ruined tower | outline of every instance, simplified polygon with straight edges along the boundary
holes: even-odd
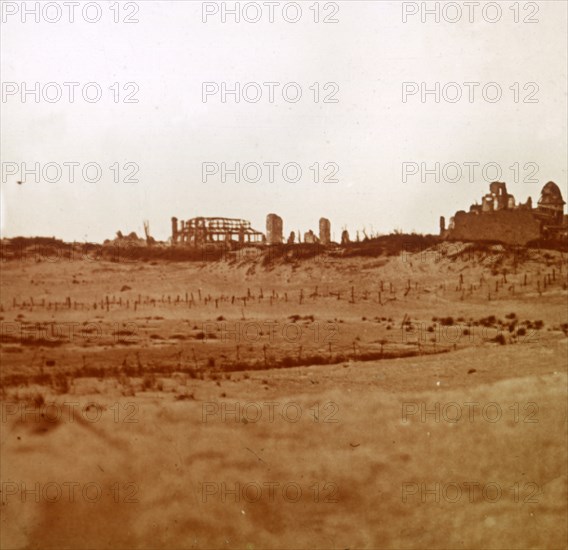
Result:
[[[174,244],[177,242],[178,234],[178,220],[175,216],[171,218],[172,230],[172,235],[171,237]]]
[[[319,240],[322,245],[326,245],[330,244],[331,240],[331,228],[330,221],[327,219],[322,217],[319,221]]]
[[[266,222],[267,244],[282,244],[283,240],[283,219],[276,214],[272,213],[267,215]]]
[[[490,193],[493,197],[493,210],[502,210],[507,209],[508,203],[508,195],[505,182],[499,182],[495,181],[490,183]]]
[[[538,211],[541,216],[550,218],[551,222],[559,224],[562,223],[563,214],[565,202],[563,199],[560,189],[554,182],[550,181],[541,189],[541,195],[538,202]]]

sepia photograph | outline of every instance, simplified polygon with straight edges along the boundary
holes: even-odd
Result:
[[[238,0],[0,0],[0,550],[568,550],[568,5],[567,1]]]

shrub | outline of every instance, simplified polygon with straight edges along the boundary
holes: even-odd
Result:
[[[504,335],[501,333],[499,333],[494,339],[495,342],[501,344],[499,345],[504,345],[506,342]]]
[[[454,321],[453,317],[447,317],[443,318],[440,318],[440,324],[443,326],[452,326],[454,325]]]
[[[142,383],[144,390],[152,389],[154,387],[156,383],[156,379],[154,374],[152,373],[146,373],[143,378]]]
[[[281,360],[281,362],[280,363],[282,367],[290,367],[295,366],[296,363],[294,358],[287,355]],[[263,383],[267,383],[265,380]]]

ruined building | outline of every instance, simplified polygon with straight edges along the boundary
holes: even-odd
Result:
[[[271,213],[266,216],[266,235],[252,228],[250,222],[242,219],[236,219],[216,217],[199,217],[180,221],[175,217],[171,218],[172,228],[171,245],[181,245],[197,247],[206,244],[216,244],[227,247],[244,246],[254,244],[279,245],[284,243],[283,224],[282,218],[276,214]],[[326,245],[331,244],[331,225],[328,219],[322,217],[319,222],[319,237],[310,229],[304,236],[304,242],[313,244],[318,243]],[[295,233],[291,232],[286,242],[290,245],[296,242]],[[301,235],[298,230],[298,243],[301,243]]]
[[[447,229],[444,216],[440,218],[440,233],[442,237],[455,240],[490,240],[519,245],[524,245],[533,240],[546,239],[560,239],[568,237],[568,217],[564,213],[565,202],[557,185],[553,182],[549,182],[543,187],[537,208],[532,208],[532,201],[530,196],[526,203],[516,204],[514,196],[508,193],[505,182],[491,182],[488,194],[482,197],[482,203],[470,205],[469,212],[459,211],[451,218]]]
[[[282,244],[283,240],[283,222],[282,218],[275,214],[272,213],[267,215],[266,222],[266,232],[267,244],[271,245],[276,244]]]
[[[257,243],[262,243],[266,240],[264,234],[252,228],[250,222],[240,219],[222,218],[218,217],[210,218],[200,217],[182,221],[178,224],[178,218],[172,217],[172,244],[183,244],[191,246],[200,246],[211,243],[223,243],[230,246],[234,243],[242,245]]]

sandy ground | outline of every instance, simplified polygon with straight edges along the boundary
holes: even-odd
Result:
[[[2,269],[2,415],[0,448],[2,492],[0,548],[200,548],[293,549],[417,548],[462,549],[565,548],[567,539],[567,410],[566,263],[559,253],[536,253],[519,264],[508,258],[493,258],[409,257],[334,259],[297,265],[264,266],[259,262],[196,264],[72,262],[10,262]],[[247,323],[276,323],[273,338],[267,329],[258,339],[227,337],[224,321],[240,331]],[[68,328],[72,322],[78,331],[44,339],[40,331],[51,323]],[[385,356],[362,362],[361,355],[383,349]],[[433,318],[454,317],[445,332]],[[325,358],[330,364],[304,365],[308,357]],[[286,357],[302,364],[281,368]],[[413,357],[396,357],[403,350],[413,350]],[[252,368],[243,370],[234,366],[249,361]],[[502,332],[504,345],[491,340]],[[477,320],[496,317],[480,325]]]

